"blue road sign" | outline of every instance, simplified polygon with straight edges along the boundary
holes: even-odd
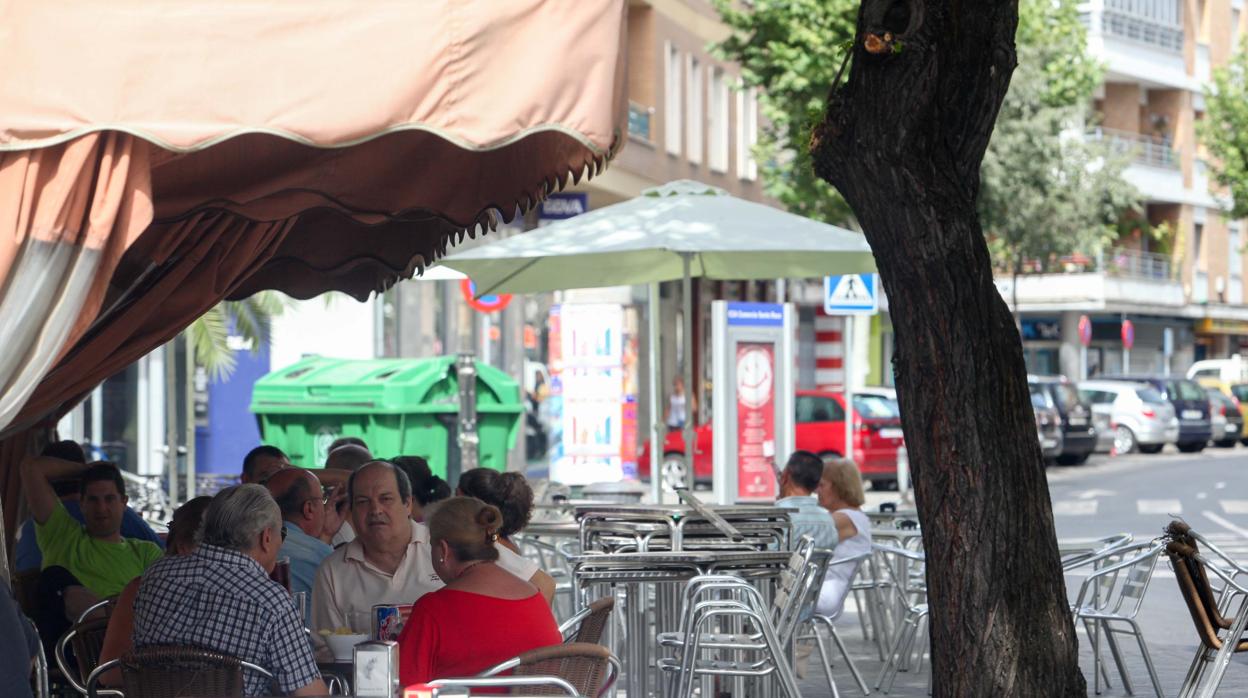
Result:
[[[864,314],[870,315],[878,312],[878,278],[876,274],[845,274],[825,277],[824,292],[824,311],[831,315]]]

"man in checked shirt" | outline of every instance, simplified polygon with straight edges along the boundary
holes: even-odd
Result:
[[[245,672],[244,691],[247,696],[279,694],[299,696],[327,694],[313,655],[309,640],[288,593],[269,578],[284,536],[283,523],[279,507],[264,486],[248,484],[227,488],[216,495],[205,513],[201,531],[201,543],[193,554],[160,559],[145,572],[135,603],[134,648],[167,644],[196,647],[228,654],[266,669],[273,675],[273,683],[255,672]]]

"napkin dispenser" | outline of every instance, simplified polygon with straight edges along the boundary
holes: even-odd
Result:
[[[358,698],[395,698],[400,695],[399,658],[399,644],[394,641],[374,641],[359,642],[354,648],[354,695]]]

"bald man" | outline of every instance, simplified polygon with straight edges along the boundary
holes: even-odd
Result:
[[[266,485],[280,509],[287,533],[278,553],[279,557],[289,557],[290,563],[291,591],[311,593],[316,571],[321,563],[334,549],[319,538],[323,530],[327,513],[323,499],[321,484],[317,477],[308,471],[298,468],[286,468],[275,473],[267,479]]]

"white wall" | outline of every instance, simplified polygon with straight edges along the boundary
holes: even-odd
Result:
[[[276,370],[288,366],[309,355],[318,355],[336,358],[366,359],[375,358],[375,297],[363,303],[343,294],[326,294],[306,301],[295,301],[289,309],[274,321],[272,332],[271,369]]]

